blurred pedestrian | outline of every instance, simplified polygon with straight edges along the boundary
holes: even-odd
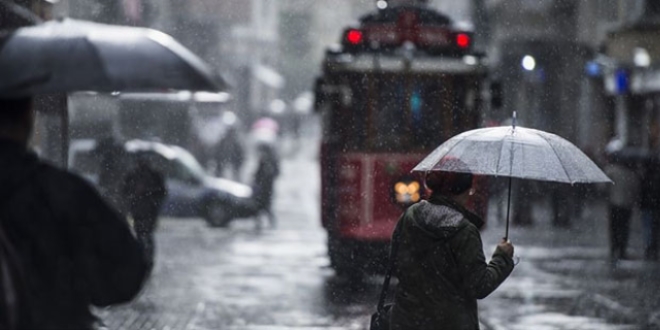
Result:
[[[221,176],[227,166],[229,166],[229,171],[232,179],[238,181],[241,179],[241,172],[245,156],[244,148],[239,133],[238,127],[234,126],[229,126],[225,135],[218,143],[216,157],[216,162],[218,165],[217,171]]]
[[[136,167],[126,175],[124,180],[123,191],[129,211],[133,218],[134,228],[138,239],[143,246],[150,271],[153,266],[155,249],[154,232],[157,226],[157,222],[160,209],[167,192],[163,175],[151,167],[147,159],[142,156],[138,156]]]
[[[579,216],[581,210],[580,207],[579,202],[584,201],[584,196],[580,196],[581,189],[576,186],[559,183],[544,182],[543,185],[548,187],[552,209],[552,223],[554,227],[563,228],[569,228],[571,225],[572,219]]]
[[[18,257],[26,288],[27,314],[20,322],[19,329],[92,329],[97,318],[90,312],[90,306],[107,306],[129,301],[139,293],[146,275],[146,264],[141,247],[132,234],[127,222],[117,211],[110,207],[84,179],[43,162],[28,149],[34,118],[31,98],[0,99],[0,201],[1,227]]]
[[[634,207],[639,196],[640,185],[639,178],[634,170],[625,164],[621,164],[613,152],[608,154],[607,158],[608,164],[604,167],[604,171],[613,182],[614,184],[610,186],[608,203],[609,213],[610,260],[615,262],[621,259],[627,259],[627,248],[630,229],[630,221]]]
[[[121,178],[123,177],[125,152],[121,143],[113,135],[100,139],[94,151],[99,161],[99,173],[98,184],[101,195],[116,209],[124,215],[126,212],[126,205],[123,204],[123,200],[121,194]]]
[[[496,248],[490,263],[486,263],[479,229],[484,224],[481,218],[464,208],[470,195],[475,193],[472,187],[472,174],[433,171],[427,174],[425,180],[426,186],[432,190],[431,198],[413,205],[407,209],[399,220],[392,239],[397,248],[393,246],[396,274],[399,281],[391,317],[391,330],[452,329],[479,329],[477,299],[485,298],[507,278],[514,268],[513,257],[514,247],[509,241],[502,241]],[[455,164],[452,168],[468,168],[457,159],[447,159]]]
[[[511,219],[512,224],[519,226],[533,226],[533,206],[542,195],[538,186],[541,183],[535,182],[531,182],[530,180],[512,179],[513,187],[510,192],[513,197],[510,198],[512,216]],[[505,201],[509,200],[506,195],[509,193],[509,188],[507,187],[502,196]]]
[[[273,144],[264,142],[260,142],[257,147],[258,149],[258,166],[254,175],[253,186],[253,198],[257,206],[257,220],[260,225],[260,214],[265,213],[272,228],[276,227],[276,218],[272,210],[272,204],[274,189],[274,183],[280,172],[279,158]]]
[[[645,248],[644,253],[645,259],[654,261],[658,259],[658,243],[660,231],[660,170],[660,162],[654,157],[648,157],[642,164],[642,172],[640,204],[640,209],[642,217]]]

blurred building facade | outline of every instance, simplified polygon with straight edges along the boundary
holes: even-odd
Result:
[[[492,62],[492,75],[502,83],[504,104],[500,109],[495,109],[488,115],[497,120],[503,121],[516,109],[521,125],[549,131],[561,135],[577,145],[598,163],[603,164],[605,149],[609,142],[616,139],[644,155],[657,153],[660,142],[660,67],[656,63],[660,57],[660,2],[653,0],[540,0],[536,1],[514,0],[504,1],[486,0],[485,7],[489,22],[489,57]],[[547,193],[555,210],[554,222],[559,225],[568,225],[571,217],[578,216],[577,211],[566,210],[573,192],[558,186]]]
[[[657,43],[658,29],[659,2],[650,0],[550,0],[534,1],[514,0],[506,1],[486,0],[485,6],[490,22],[489,52],[495,77],[501,81],[504,88],[504,107],[490,115],[500,120],[509,116],[513,110],[517,110],[521,121],[528,126],[551,131],[572,141],[585,151],[598,158],[609,140],[615,138],[623,139],[630,146],[658,146],[656,99],[653,95],[660,87],[660,77],[652,62],[660,56],[660,47]],[[524,59],[528,59],[527,68],[523,64]]]
[[[580,115],[588,106],[575,101],[580,99],[584,63],[591,57],[592,48],[580,39],[579,25],[583,17],[589,10],[585,8],[587,1],[567,0],[550,0],[536,1],[512,0],[510,1],[489,1],[488,10],[491,20],[491,29],[489,54],[495,79],[500,80],[503,87],[504,105],[498,113],[492,113],[494,119],[501,121],[511,116],[512,111],[517,111],[521,124],[527,126],[556,133],[586,149],[593,141],[577,141],[582,124],[587,124],[591,121],[579,122]],[[593,1],[603,3],[609,0]]]
[[[618,8],[618,25],[611,29],[602,43],[594,63],[603,70],[599,80],[605,87],[605,94],[615,100],[615,124],[614,134],[622,141],[625,146],[644,150],[651,153],[657,153],[660,146],[660,44],[660,2],[652,0],[641,0],[637,1],[620,1]]]

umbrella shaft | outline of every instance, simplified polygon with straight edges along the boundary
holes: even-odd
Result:
[[[507,204],[506,226],[504,240],[508,242],[509,230],[509,220],[510,216],[511,196],[512,177],[509,177],[508,197]]]

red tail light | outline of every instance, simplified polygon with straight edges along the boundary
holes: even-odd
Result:
[[[352,29],[346,33],[346,38],[349,43],[353,45],[357,45],[363,42],[363,38],[364,38],[362,30]]]
[[[456,45],[460,48],[462,49],[466,49],[470,47],[471,40],[469,35],[465,33],[458,33],[455,38]]]

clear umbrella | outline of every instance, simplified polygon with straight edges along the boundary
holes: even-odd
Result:
[[[224,82],[214,74],[207,64],[168,35],[151,29],[109,25],[69,19],[63,19],[28,27],[20,28],[0,38],[0,73],[0,96],[9,97],[33,95],[37,94],[82,91],[160,91],[169,89],[182,90],[197,90],[216,91],[224,88]]]
[[[412,171],[417,172],[442,171],[453,172],[468,172],[480,175],[498,176],[509,177],[509,201],[506,205],[510,205],[511,178],[516,178],[569,183],[585,183],[612,182],[593,161],[574,145],[568,141],[554,134],[530,128],[516,127],[514,114],[513,125],[471,130],[452,137],[437,148],[420,162]],[[464,167],[458,169],[452,165],[457,163],[441,161],[447,158],[461,159]],[[509,218],[509,208],[507,214],[507,222],[505,238],[508,238]]]

